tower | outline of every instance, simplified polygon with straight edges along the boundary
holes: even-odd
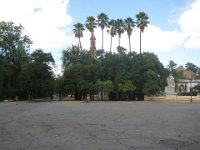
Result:
[[[96,39],[94,33],[94,32],[91,33],[90,44],[90,49],[91,55],[93,59],[96,59]]]

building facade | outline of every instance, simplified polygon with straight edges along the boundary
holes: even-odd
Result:
[[[175,92],[178,94],[189,92],[190,92],[190,89],[199,84],[200,84],[200,80],[185,79],[182,79],[178,80],[178,81],[175,86]]]

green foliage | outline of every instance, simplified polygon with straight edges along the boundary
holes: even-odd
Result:
[[[148,95],[152,95],[156,94],[159,90],[159,86],[157,82],[156,81],[152,81],[151,80],[147,81],[144,85],[144,86],[143,90],[144,94]]]
[[[200,92],[200,84],[199,84],[195,86],[194,85],[194,90],[198,92],[199,94]]]
[[[195,65],[192,63],[189,62],[185,64],[186,69],[189,70],[193,71],[194,73],[198,73],[197,72],[199,68]]]
[[[18,87],[20,90],[25,92],[25,95],[23,95],[30,98],[32,97],[36,98],[47,97],[49,94],[49,92],[54,90],[54,79],[53,74],[51,70],[51,68],[48,64],[54,63],[54,60],[51,54],[49,53],[44,53],[43,50],[40,49],[35,51],[31,54],[31,59],[32,61],[23,68],[19,75],[17,80],[18,86]]]
[[[175,71],[175,67],[176,69],[177,65],[173,60],[170,60],[169,63],[168,67],[169,71],[173,74]]]
[[[126,49],[124,47],[120,46],[117,47],[117,52],[121,55],[126,54],[125,51],[126,53]]]
[[[136,23],[134,21],[131,17],[128,17],[128,18],[124,20],[124,28],[127,33],[129,40],[129,52],[131,52],[131,43],[130,39],[133,29],[134,28]]]
[[[133,81],[128,80],[123,83],[118,83],[118,90],[124,92],[124,93],[127,92],[133,92],[136,88],[132,82]]]
[[[136,22],[138,28],[140,28],[141,32],[144,32],[145,26],[146,28],[149,23],[148,19],[149,19],[148,15],[144,12],[139,12],[136,16],[137,21]]]
[[[64,76],[65,88],[67,93],[75,95],[78,100],[84,95],[88,93],[93,94],[102,91],[113,93],[116,95],[115,99],[118,98],[127,97],[131,98],[131,95],[155,94],[163,91],[166,85],[166,79],[168,75],[168,71],[163,66],[160,62],[156,55],[149,53],[144,53],[141,55],[139,55],[134,52],[126,54],[124,51],[120,51],[117,53],[105,53],[104,57],[100,57],[96,60],[92,59],[88,51],[84,51],[85,53],[74,53],[74,46],[68,48],[67,55],[63,55],[63,60],[67,61],[70,67],[64,67]],[[101,51],[99,51],[99,56],[102,56]]]
[[[31,58],[33,62],[37,62],[41,64],[46,64],[46,66],[50,67],[48,65],[54,64],[55,62],[51,54],[52,53],[44,53],[42,49],[37,49],[31,54]]]
[[[95,62],[91,57],[90,53],[87,51],[83,51],[81,52],[77,46],[72,46],[70,49],[70,47],[65,51],[63,51],[63,58],[62,56],[64,72],[63,78],[64,76],[65,92],[66,94],[70,94],[74,95],[76,99],[81,99],[81,97],[89,93],[92,94],[96,93],[96,88],[95,84],[97,79],[98,66]]]
[[[79,23],[75,24],[74,23],[74,27],[73,31],[75,35],[75,37],[79,38],[79,46],[82,51],[82,48],[80,38],[83,37],[83,31],[85,30],[83,24]]]
[[[0,83],[1,95],[7,95],[1,98],[12,98],[16,95],[18,95],[22,98],[26,98],[30,96],[38,97],[47,96],[49,90],[54,88],[53,81],[54,83],[53,74],[51,71],[51,67],[49,65],[54,65],[54,59],[50,53],[44,53],[41,49],[35,50],[30,56],[27,52],[31,43],[30,39],[28,39],[28,36],[21,36],[23,27],[21,26],[16,26],[11,22],[7,23],[3,22],[1,25],[1,43],[0,47],[1,47],[0,59],[1,63],[0,68],[1,68],[0,79]]]
[[[90,32],[94,32],[94,28],[96,28],[97,24],[95,18],[93,16],[89,16],[89,18],[88,16],[85,24],[85,26]]]
[[[28,63],[29,54],[28,53],[30,46],[32,42],[31,41],[27,35],[22,35],[23,27],[22,25],[17,25],[12,22],[6,22],[2,21],[4,22],[0,22],[0,91],[0,99],[3,98],[13,98],[19,91],[17,87],[17,80],[16,80],[20,73],[24,65]]]
[[[116,24],[116,20],[112,19],[107,23],[109,23],[110,29],[106,31],[109,33],[111,37],[110,46],[110,54],[112,50],[112,39],[117,33]]]
[[[105,45],[103,45],[104,41],[103,43],[104,39],[104,32],[103,32],[105,27],[109,27],[109,20],[108,16],[104,13],[100,13],[97,17],[97,24],[100,28],[101,26],[102,32],[102,50],[104,50],[103,46]]]
[[[102,91],[109,92],[113,90],[113,84],[111,80],[107,80],[103,81],[97,80],[96,84],[97,88],[97,90]]]

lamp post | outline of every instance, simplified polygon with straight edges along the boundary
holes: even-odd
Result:
[[[158,76],[159,84],[159,94],[161,95],[162,94],[161,83],[160,78],[160,74],[156,75]]]
[[[192,79],[189,79],[190,85],[190,93],[191,97],[190,101],[192,104]]]

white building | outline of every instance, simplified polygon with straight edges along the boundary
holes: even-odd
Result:
[[[179,94],[186,92],[190,92],[190,88],[192,88],[197,85],[200,84],[200,80],[191,80],[185,79],[182,79],[178,80],[177,84],[176,82],[175,91],[178,95]]]

